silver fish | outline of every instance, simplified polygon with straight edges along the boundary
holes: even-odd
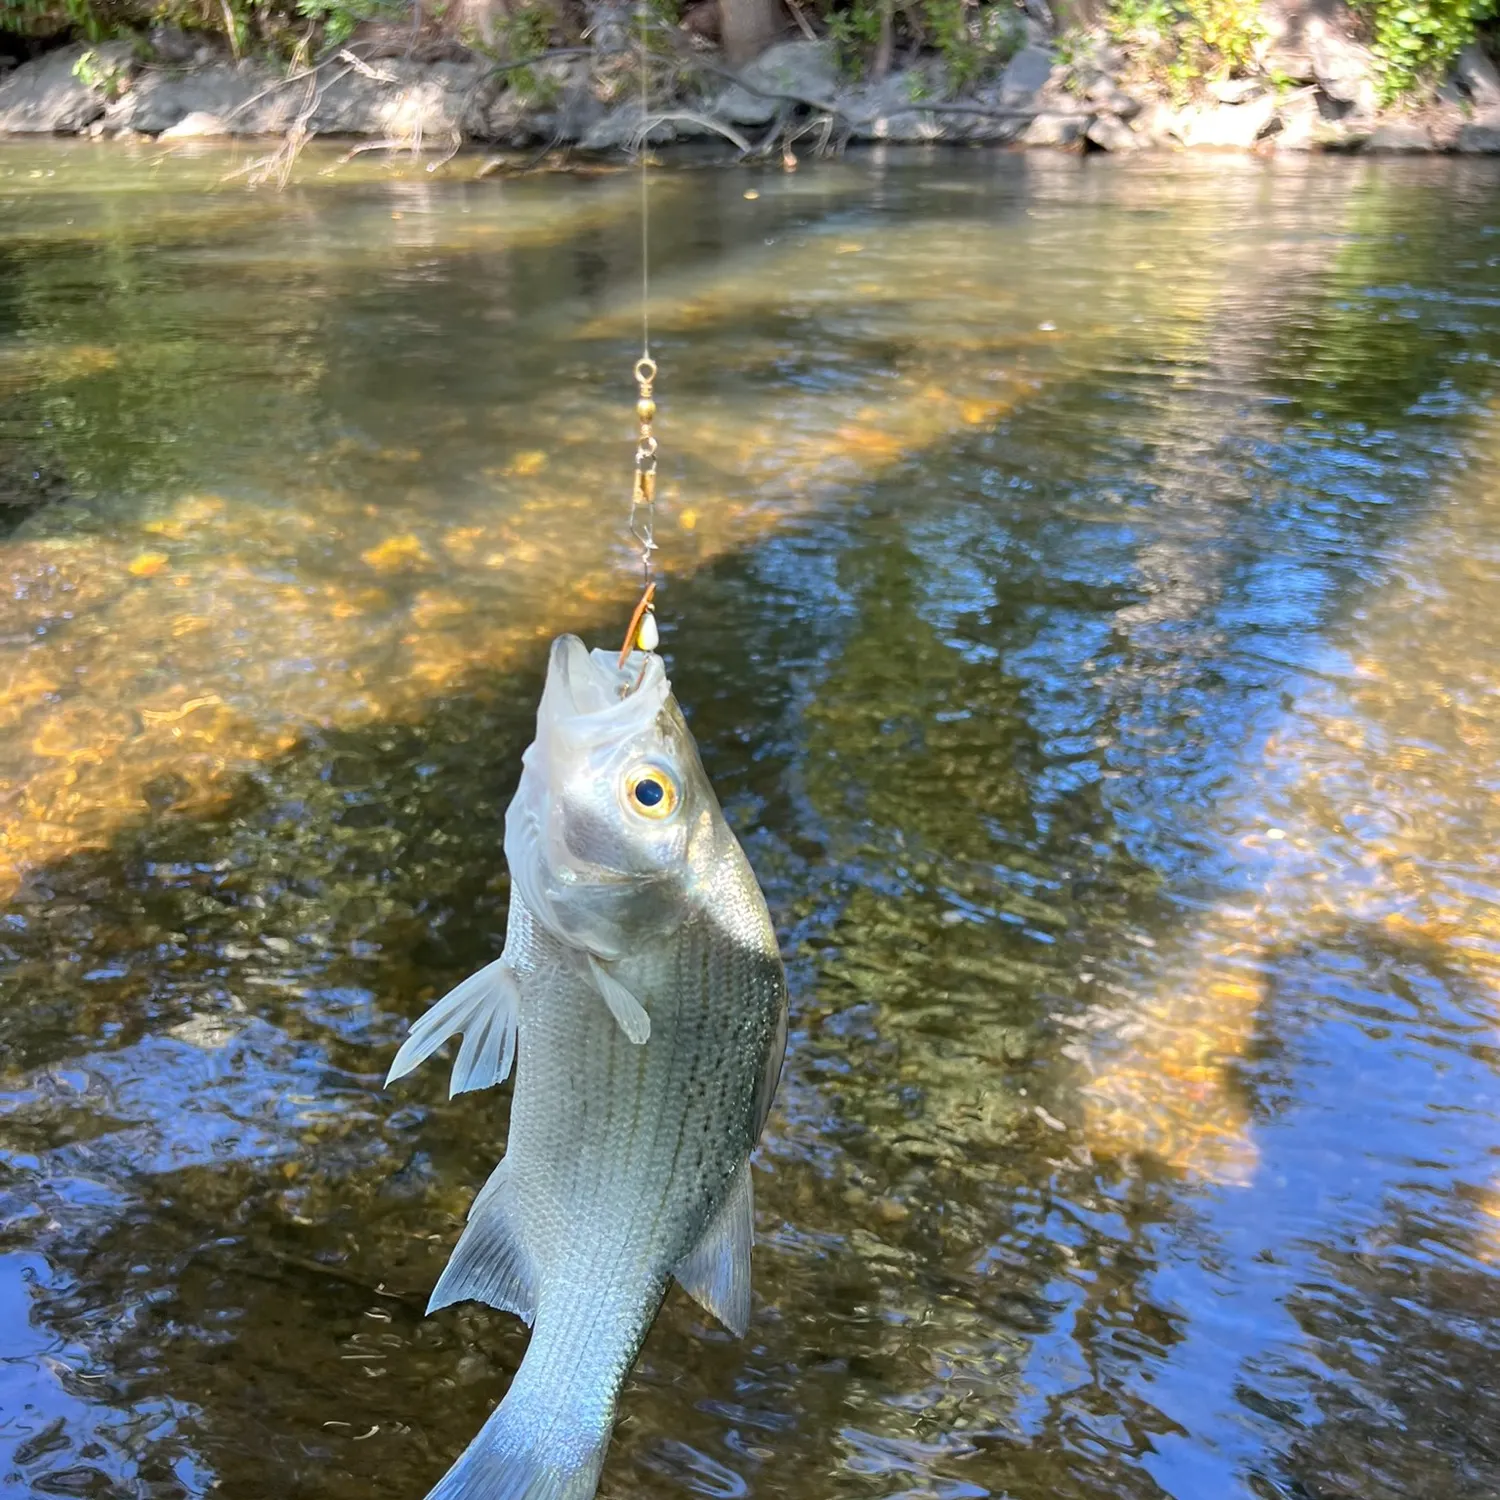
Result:
[[[500,1082],[518,1059],[506,1155],[472,1204],[466,1228],[432,1296],[428,1311],[470,1298],[519,1314],[534,1330],[508,1394],[428,1500],[589,1500],[596,1490],[621,1388],[673,1278],[738,1336],[749,1324],[752,1202],[749,1160],[778,1082],[786,1036],[786,981],[765,900],[713,793],[658,656],[636,652],[623,665],[567,635],[554,642],[536,728],[506,820],[505,849],[513,884],[503,956],[456,988],[414,1025],[387,1079],[401,1077],[462,1031],[451,1093]]]

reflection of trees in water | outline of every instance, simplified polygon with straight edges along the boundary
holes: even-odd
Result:
[[[382,199],[274,225],[298,236],[294,253],[274,239],[225,249],[215,220],[178,226],[164,271],[127,232],[31,258],[30,319],[56,340],[52,416],[94,509],[67,535],[36,535],[13,549],[5,624],[27,643],[0,668],[0,713],[10,731],[0,762],[11,811],[4,825],[9,888],[34,864],[103,843],[147,803],[201,814],[223,801],[246,771],[285,752],[309,728],[419,717],[429,701],[529,655],[537,639],[619,594],[617,512],[601,527],[600,496],[618,492],[620,455],[598,441],[601,410],[615,411],[612,365],[623,339],[616,319],[577,329],[578,304],[600,300],[557,249],[619,212],[619,193],[586,196],[532,222],[485,221],[490,241],[462,219],[384,239],[368,223]],[[907,275],[902,298],[876,318],[854,276],[831,277],[795,316],[785,315],[786,282],[808,291],[827,270],[826,246],[804,241],[768,268],[737,259],[708,278],[712,291],[671,367],[684,402],[669,418],[673,468],[690,494],[673,550],[700,563],[965,426],[980,425],[1034,392],[1026,336],[1010,320],[976,334],[969,316],[987,296],[976,282],[955,289],[930,254]],[[696,274],[717,243],[684,219],[664,264]],[[122,341],[86,379],[76,339],[100,322]],[[103,305],[80,310],[61,293],[71,278],[104,280]],[[885,253],[911,258],[922,233],[906,226],[886,236]],[[499,271],[465,275],[467,259],[484,248],[503,250]],[[177,492],[207,469],[232,496]],[[503,326],[525,357],[495,361],[495,329]],[[724,391],[723,347],[739,351],[734,392]],[[246,275],[232,296],[221,291],[225,257]],[[971,224],[946,253],[964,257],[981,238]],[[612,276],[621,278],[631,254],[612,238]],[[845,174],[819,205],[830,212],[849,191]],[[774,211],[769,227],[798,222],[794,202]],[[346,255],[361,226],[379,249]],[[989,293],[992,314],[1014,299]]]
[[[1500,1479],[1500,1394],[1494,1376],[1500,1344],[1500,1282],[1494,1266],[1473,1260],[1474,1207],[1459,1194],[1429,1202],[1396,1201],[1374,1244],[1334,1244],[1322,1250],[1322,1277],[1289,1298],[1289,1307],[1306,1334],[1306,1347],[1244,1377],[1252,1385],[1262,1378],[1273,1389],[1292,1384],[1315,1409],[1304,1422],[1288,1423],[1294,1433],[1273,1472],[1295,1486],[1293,1493],[1348,1500],[1486,1500]]]
[[[1500,931],[1490,851],[1499,833],[1492,790],[1500,744],[1491,707],[1499,690],[1500,637],[1493,608],[1493,493],[1477,473],[1398,546],[1391,580],[1362,605],[1357,622],[1338,631],[1327,658],[1332,672],[1288,680],[1289,710],[1265,733],[1250,796],[1231,799],[1219,814],[1250,875],[1243,895],[1217,908],[1173,963],[1171,985],[1155,980],[1156,998],[1121,1015],[1135,1035],[1093,1087],[1098,1137],[1220,1173],[1249,1152],[1247,1111],[1225,1066],[1246,1051],[1277,951],[1320,943],[1350,920],[1441,948],[1449,962],[1497,992],[1495,954]],[[1480,434],[1481,452],[1494,447],[1493,430]]]
[[[1255,1054],[1247,1064],[1258,1097],[1288,1114],[1285,1125],[1267,1122],[1268,1172],[1291,1180],[1265,1189],[1267,1256],[1280,1263],[1285,1326],[1268,1334],[1233,1367],[1232,1392],[1267,1438],[1255,1471],[1279,1493],[1379,1500],[1479,1500],[1500,1482],[1500,1407],[1489,1371],[1495,1361],[1500,1291],[1492,1236],[1494,1124],[1500,1102],[1492,991],[1438,942],[1393,933],[1383,924],[1349,924],[1279,958]],[[1337,1169],[1309,1200],[1307,1160],[1297,1161],[1298,1128],[1315,1137]]]

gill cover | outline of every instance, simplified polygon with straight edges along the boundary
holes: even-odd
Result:
[[[523,756],[523,775],[506,817],[505,850],[514,886],[534,918],[564,943],[607,966],[644,942],[675,930],[689,912],[696,858],[711,841],[715,802],[658,656],[635,651],[620,668],[613,653],[587,650],[575,636],[561,636],[553,643],[534,741]],[[609,989],[607,972],[600,988],[629,1035],[640,1026],[621,995]]]

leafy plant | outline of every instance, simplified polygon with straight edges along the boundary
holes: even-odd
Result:
[[[1117,0],[1109,24],[1115,37],[1138,52],[1178,98],[1187,98],[1203,80],[1224,79],[1247,70],[1253,62],[1256,49],[1264,34],[1257,0]]]
[[[1005,0],[994,3],[970,0],[897,0],[894,19],[906,41],[936,51],[943,61],[949,86],[960,88],[1007,61],[1021,45],[1025,30],[1018,8]],[[865,73],[879,42],[881,30],[881,0],[851,0],[845,4],[828,4],[819,14],[827,35],[835,45],[841,68],[855,77]]]
[[[833,42],[840,67],[845,72],[858,77],[863,72],[879,39],[881,22],[878,0],[855,0],[843,9],[826,11],[823,18],[828,38]]]
[[[123,91],[127,80],[126,72],[114,61],[103,59],[91,48],[82,54],[75,63],[72,70],[73,76],[87,87],[98,91],[111,101],[118,98]]]
[[[1363,0],[1361,7],[1372,23],[1374,48],[1380,65],[1380,94],[1385,103],[1413,92],[1425,79],[1436,78],[1459,51],[1475,38],[1477,24],[1500,13],[1496,0]]]
[[[533,0],[532,4],[519,4],[504,14],[491,49],[497,57],[508,60],[532,57],[545,52],[554,44],[558,13],[546,0]],[[513,68],[507,75],[509,87],[521,98],[540,104],[553,103],[560,94],[560,85],[555,77],[530,67]]]
[[[100,41],[109,36],[112,28],[107,18],[88,0],[0,0],[0,29],[23,35],[49,35],[70,30],[90,41]]]
[[[388,0],[296,0],[296,12],[302,19],[318,24],[326,46],[337,46],[347,41],[359,25],[369,20],[394,18],[402,8]]]

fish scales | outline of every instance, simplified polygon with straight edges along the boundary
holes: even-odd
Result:
[[[599,1233],[607,1229],[633,1250],[660,1260],[663,1278],[701,1235],[711,1201],[752,1147],[759,1126],[754,1109],[760,1079],[743,1067],[724,1066],[723,1053],[764,1054],[770,1044],[779,994],[762,955],[727,958],[722,932],[709,923],[693,922],[651,962],[631,966],[632,986],[651,997],[652,1038],[646,1047],[633,1046],[590,992],[568,1006],[522,979],[520,1066],[508,1147],[526,1222],[556,1224],[555,1235],[537,1242],[533,1253],[566,1266],[574,1251],[569,1239],[586,1213]],[[644,1222],[641,1203],[672,1196],[673,1214]],[[616,1184],[624,1203],[609,1206],[607,1185]],[[643,1101],[653,1101],[648,1124],[639,1119]],[[574,1174],[586,1166],[594,1175],[581,1183]],[[611,1210],[624,1216],[617,1222],[603,1218]]]
[[[465,1232],[433,1295],[433,1308],[470,1297],[510,1309],[533,1323],[533,1340],[505,1398],[429,1500],[589,1500],[599,1480],[619,1393],[673,1277],[736,1333],[748,1322],[751,1204],[748,1160],[769,1109],[787,1036],[785,976],[764,899],[707,781],[658,659],[638,653],[622,668],[566,636],[555,643],[533,743],[506,823],[512,894],[504,955],[435,1005],[414,1027],[390,1071],[397,1078],[461,1031],[452,1091],[484,1087],[505,1077],[514,1048],[517,1076],[506,1156],[475,1200]]]

